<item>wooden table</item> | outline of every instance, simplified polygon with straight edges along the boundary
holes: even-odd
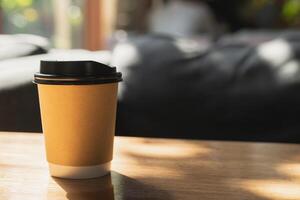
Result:
[[[11,133],[1,132],[0,137],[0,199],[40,200],[47,199],[55,200],[66,199],[76,200],[103,199],[107,200],[140,199],[178,199],[182,200],[197,199],[209,200],[214,199],[244,200],[259,199],[265,200],[272,199],[285,200],[300,199],[300,145],[263,143],[227,142],[198,141],[166,139],[155,139],[120,137],[116,137],[115,146],[115,157],[113,163],[111,175],[96,179],[82,180],[67,180],[49,177],[44,155],[43,134],[23,133]]]

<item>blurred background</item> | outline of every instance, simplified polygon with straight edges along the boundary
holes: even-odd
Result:
[[[300,0],[113,0],[0,0],[0,131],[16,131],[41,132],[40,113],[36,88],[32,83],[33,76],[39,69],[40,60],[47,59],[96,60],[118,68],[122,72],[124,81],[120,84],[118,98],[118,108],[116,130],[117,135],[203,139],[287,142],[300,143],[300,14]]]
[[[181,0],[124,0],[120,1],[116,0],[11,0],[1,0],[1,18],[0,31],[4,34],[29,33],[46,37],[51,41],[51,45],[56,48],[85,48],[94,50],[105,48],[112,34],[117,30],[123,30],[129,32],[140,34],[155,32],[160,32],[173,34],[184,35],[194,35],[206,32],[217,34],[236,31],[243,29],[273,29],[296,28],[300,27],[300,0],[232,0],[228,1],[214,0]]]

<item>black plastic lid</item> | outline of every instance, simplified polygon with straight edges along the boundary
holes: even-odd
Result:
[[[122,81],[122,76],[120,72],[117,72],[115,67],[111,67],[101,63],[93,61],[60,61],[42,60],[40,64],[40,72],[34,75],[34,83],[41,84],[56,84],[67,85],[90,84],[98,84],[119,82]]]

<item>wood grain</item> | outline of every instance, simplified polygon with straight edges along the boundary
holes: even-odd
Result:
[[[52,199],[56,200],[65,199],[81,200],[92,199],[114,199],[118,200],[129,199],[184,199],[222,199],[239,200],[243,199],[252,200],[256,199],[263,200],[276,199],[281,200],[300,199],[300,145],[285,144],[232,142],[222,142],[164,139],[155,139],[120,137],[116,137],[115,144],[115,152],[111,175],[96,179],[82,180],[68,180],[53,178],[49,176],[44,156],[43,134],[3,132],[0,135],[0,199],[11,200],[9,199],[35,200]]]

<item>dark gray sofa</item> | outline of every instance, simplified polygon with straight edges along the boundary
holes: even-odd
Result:
[[[123,73],[124,79],[120,87],[116,135],[127,135],[157,137],[169,137],[199,139],[236,140],[286,142],[300,143],[300,126],[298,115],[300,108],[300,64],[300,31],[285,31],[283,32],[243,32],[222,37],[215,42],[205,37],[193,38],[171,38],[166,36],[152,35],[131,38],[127,41],[117,45],[111,53],[96,52],[92,53],[94,57],[100,58],[104,55],[103,61],[117,66]],[[38,61],[49,55],[41,55],[35,57],[26,81],[17,87],[10,87],[4,86],[0,91],[0,129],[4,130],[33,131],[41,131],[40,120],[38,116],[38,102],[34,85],[30,83],[30,77],[38,67]],[[25,61],[19,58],[14,60],[8,60],[0,62],[0,83],[1,81],[1,67],[8,63],[19,66]],[[70,52],[65,54],[77,58]]]

